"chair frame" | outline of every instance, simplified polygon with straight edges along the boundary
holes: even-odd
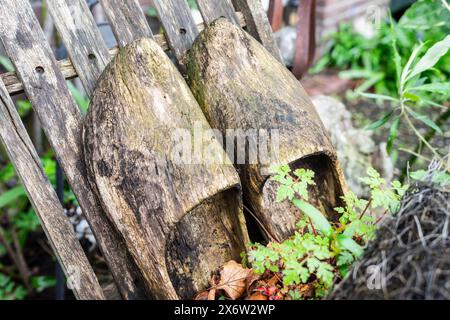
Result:
[[[7,53],[15,68],[14,72],[0,74],[0,137],[36,211],[52,247],[65,273],[72,285],[75,296],[79,299],[101,299],[110,298],[99,282],[80,244],[57,196],[43,170],[40,160],[14,105],[11,96],[24,92],[31,102],[49,142],[82,209],[93,231],[113,277],[117,291],[123,299],[141,299],[149,296],[142,290],[141,277],[128,252],[123,240],[102,211],[98,198],[92,191],[87,178],[81,143],[81,133],[84,115],[79,109],[69,91],[66,80],[78,77],[90,98],[102,72],[119,48],[107,48],[85,0],[47,0],[48,9],[70,58],[57,61],[28,0],[5,0],[0,2],[0,37]],[[138,0],[99,0],[120,48],[139,38],[146,37],[154,39],[163,49],[172,51],[182,71],[185,56],[199,32],[205,25],[195,25],[186,0],[154,0],[158,16],[165,30],[165,35],[153,35]],[[242,26],[259,41],[281,62],[281,56],[274,40],[269,22],[259,0],[197,0],[203,19],[207,23],[223,16]]]

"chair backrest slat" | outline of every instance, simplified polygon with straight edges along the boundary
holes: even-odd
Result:
[[[50,243],[64,271],[68,274],[75,274],[80,277],[76,280],[79,286],[74,286],[74,294],[79,299],[104,299],[103,291],[93,270],[76,236],[72,225],[67,218],[55,192],[44,172],[39,159],[25,128],[4,85],[0,80],[0,137],[19,176],[46,233]]]
[[[239,24],[235,11],[231,2],[231,0],[197,0],[197,3],[205,23],[209,24],[215,20],[221,17],[227,18],[235,24]]]
[[[156,8],[159,18],[164,28],[167,40],[171,49],[180,63],[182,64],[182,60],[185,56],[186,52],[190,49],[199,32],[192,16],[186,0],[173,0],[169,1],[165,0],[154,0],[154,4]]]
[[[56,27],[63,41],[79,77],[85,89],[86,93],[90,96],[95,88],[98,78],[110,60],[110,56],[106,45],[85,0],[47,0],[48,9],[52,17]]]
[[[16,72],[7,72],[0,75],[6,87],[8,92],[12,95],[18,94],[23,92],[23,85],[17,76]],[[64,59],[57,62],[58,66],[66,80],[74,78],[78,76],[78,74],[73,65],[71,59]],[[161,34],[153,35],[155,41],[165,50],[169,50],[170,48],[166,40],[165,36]],[[239,11],[236,14],[241,27],[246,27],[245,21],[243,16]],[[114,56],[117,54],[118,48],[109,49],[110,56]],[[202,30],[204,26],[202,22],[201,24],[197,25],[198,30]]]
[[[136,0],[99,0],[102,6],[120,47],[122,47],[135,40],[145,37],[152,38],[153,36],[152,32],[146,20],[145,15],[138,1]]]
[[[232,0],[235,9],[243,14],[246,22],[246,31],[250,33],[253,37],[263,44],[266,49],[278,60],[283,63],[283,60],[279,49],[274,38],[268,18],[260,0]]]
[[[46,40],[42,30],[28,0],[16,0],[14,1],[1,1],[0,6],[0,37],[7,53],[14,65],[28,97],[37,113],[47,137],[61,164],[66,176],[95,235],[119,289],[125,297],[130,296],[134,297],[139,294],[135,281],[138,277],[123,241],[102,211],[98,200],[90,188],[86,174],[81,143],[82,115],[69,91],[63,75],[59,69],[50,47]]]

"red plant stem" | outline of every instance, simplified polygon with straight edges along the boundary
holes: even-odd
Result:
[[[382,216],[381,216],[375,221],[374,225],[378,224],[386,214],[388,210],[385,210]]]
[[[314,236],[318,235],[316,233],[316,231],[314,227],[314,226],[310,217],[308,217],[310,223],[313,231]]]
[[[369,199],[369,200],[366,206],[361,214],[359,218],[360,219],[363,217],[370,206],[372,201],[372,199]]]

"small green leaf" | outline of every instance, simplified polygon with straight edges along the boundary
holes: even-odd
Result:
[[[409,176],[414,180],[421,181],[422,181],[426,178],[427,174],[427,171],[425,170],[417,170],[419,171],[410,172]]]
[[[352,70],[348,70],[339,72],[339,77],[343,79],[366,79],[371,77],[373,73],[373,72],[363,69],[356,69]]]
[[[286,285],[290,285],[299,284],[301,283],[299,269],[287,269],[283,271],[283,283]],[[305,269],[307,272],[306,268],[300,267],[301,268]]]
[[[450,82],[441,82],[439,83],[433,83],[425,84],[415,87],[409,89],[411,90],[423,91],[432,92],[446,94],[450,93]]]
[[[287,199],[291,200],[294,196],[294,192],[293,188],[284,185],[280,185],[277,191],[276,202],[281,202]]]
[[[330,264],[326,263],[320,263],[316,273],[318,278],[320,279],[325,286],[329,287],[332,285],[334,277],[333,268]]]
[[[387,101],[399,102],[400,101],[396,98],[389,96],[378,94],[367,93],[361,92],[356,92],[363,97],[369,98],[372,99],[386,100]]]
[[[410,109],[408,111],[415,119],[420,121],[422,122],[433,129],[440,134],[442,134],[443,133],[440,127],[436,124],[429,118],[425,115],[420,114]]]
[[[331,225],[328,221],[323,215],[320,211],[310,204],[304,201],[297,199],[293,199],[292,201],[295,206],[301,210],[304,214],[310,218],[315,228],[321,231],[324,235],[328,237],[332,234],[333,230]]]
[[[90,102],[90,100],[79,91],[75,85],[74,85],[69,81],[67,81],[67,82],[69,89],[69,90],[76,102],[80,109],[85,113],[87,112]]]
[[[355,89],[358,92],[363,92],[370,89],[371,88],[384,79],[385,75],[383,72],[377,72],[379,73],[374,73],[370,78],[365,81],[359,86]]]
[[[26,193],[23,187],[24,186],[18,186],[6,192],[5,192],[0,195],[0,208],[2,208],[10,204],[15,201],[19,198],[26,195]]]
[[[413,51],[410,56],[407,63],[404,68],[401,77],[401,84],[405,85],[408,79],[412,78],[412,76],[410,76],[411,72],[411,68],[413,63],[418,55],[420,51],[423,47],[423,43],[421,43],[413,49]]]
[[[354,256],[348,251],[341,251],[337,257],[337,266],[342,266],[351,264],[354,260]]]
[[[435,183],[448,188],[450,185],[450,175],[448,172],[444,171],[440,171],[433,174],[432,181]]]
[[[436,43],[428,50],[411,71],[406,80],[408,80],[421,73],[433,67],[440,59],[443,56],[447,53],[450,48],[450,35],[447,35],[443,40]]]
[[[378,120],[379,121],[374,122],[366,127],[367,130],[374,130],[382,126],[387,123],[392,116],[394,112],[395,111],[392,111],[390,112],[383,116],[384,117]]]
[[[339,235],[337,238],[338,243],[340,247],[350,252],[357,258],[358,258],[362,255],[364,251],[363,247],[362,247],[352,239],[343,235]]]
[[[48,288],[52,287],[56,285],[56,280],[54,277],[46,276],[37,276],[31,278],[31,283],[34,289],[36,289],[37,292],[41,292]]]
[[[2,65],[6,70],[6,71],[10,72],[14,71],[14,67],[9,58],[0,55],[0,65]]]
[[[409,92],[405,92],[403,95],[403,97],[411,101],[415,102],[420,101],[420,97],[417,95],[413,94]]]
[[[388,154],[391,154],[391,152],[393,144],[397,138],[398,134],[398,127],[400,119],[400,117],[397,117],[394,121],[391,126],[389,135],[387,143],[386,150]]]

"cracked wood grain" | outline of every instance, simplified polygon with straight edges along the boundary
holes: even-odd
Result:
[[[246,24],[245,30],[248,32],[266,48],[279,62],[284,63],[279,49],[274,38],[272,30],[266,13],[260,0],[232,0],[235,9],[243,14]]]
[[[197,3],[203,18],[206,24],[209,24],[215,20],[222,17],[229,19],[233,23],[239,24],[235,11],[231,2],[231,0],[197,0]]]
[[[135,40],[142,38],[153,38],[153,34],[148,24],[144,13],[138,1],[136,0],[129,0],[125,1],[121,0],[99,0],[104,10],[111,27],[120,47],[122,47]]]
[[[27,0],[16,0],[14,1],[1,1],[0,6],[0,37],[7,53],[13,63],[27,95],[39,117],[41,124],[54,151],[93,231],[118,287],[124,298],[138,298],[143,296],[139,283],[140,276],[137,271],[122,239],[102,211],[98,200],[90,188],[86,175],[86,170],[83,159],[81,143],[82,117],[81,112],[69,92],[64,77],[59,68],[31,7]]]
[[[154,4],[158,14],[158,16],[164,28],[168,43],[179,63],[183,65],[183,60],[187,51],[191,48],[192,44],[197,36],[199,31],[194,21],[187,3],[186,0],[173,0],[169,1],[165,0],[154,0]]]
[[[110,59],[109,51],[96,24],[85,0],[47,0],[47,6],[57,29],[69,54],[70,58],[88,96],[90,96],[95,87],[98,78],[108,63]]]
[[[77,299],[104,299],[103,293],[96,276],[76,236],[72,225],[67,218],[54,190],[43,170],[40,160],[33,146],[30,138],[3,83],[0,80],[0,138],[24,186],[31,203],[37,214],[49,241],[66,275],[76,272],[80,276],[79,287],[75,287],[73,291]]]

